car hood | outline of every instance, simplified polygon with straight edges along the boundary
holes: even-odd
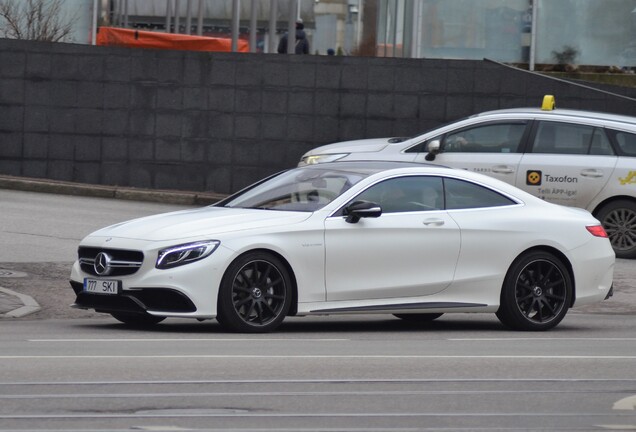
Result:
[[[122,238],[151,241],[162,241],[214,235],[229,232],[295,224],[305,220],[312,214],[305,212],[291,212],[256,209],[224,208],[220,207],[206,207],[198,209],[178,211],[140,218],[106,227],[92,233],[89,237],[103,237]]]
[[[366,152],[379,152],[391,143],[389,141],[394,138],[374,138],[372,139],[367,139],[347,141],[330,144],[318,147],[306,153],[305,156],[310,156],[319,154],[332,153]]]

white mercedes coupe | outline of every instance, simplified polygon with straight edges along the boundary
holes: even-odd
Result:
[[[428,321],[450,312],[494,313],[506,327],[521,330],[547,330],[559,324],[570,307],[601,301],[611,296],[615,255],[602,225],[585,210],[547,203],[502,181],[464,170],[397,162],[335,162],[295,168],[269,177],[211,206],[157,215],[113,225],[94,232],[81,241],[71,275],[71,285],[77,295],[74,307],[106,312],[127,325],[153,325],[168,317],[216,319],[225,329],[238,332],[264,332],[276,330],[286,316],[373,313],[392,314],[404,320]]]

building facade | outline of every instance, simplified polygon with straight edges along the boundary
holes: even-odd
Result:
[[[537,64],[571,64],[628,67],[636,67],[636,0],[393,0],[379,0],[377,46],[377,56],[389,57],[431,58],[452,59],[480,59],[487,58],[501,62]]]

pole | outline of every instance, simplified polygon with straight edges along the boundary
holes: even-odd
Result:
[[[231,52],[238,52],[238,41],[240,21],[240,0],[233,0],[232,5],[232,33]]]
[[[270,0],[270,13],[269,20],[268,43],[268,53],[277,53],[277,42],[276,38],[277,22],[277,0]]]
[[[297,2],[292,0],[289,3],[288,27],[287,50],[287,54],[294,54],[295,52],[296,32],[295,27],[296,19],[297,11],[296,13]]]
[[[257,37],[257,0],[251,0],[250,20],[250,24],[249,43],[251,53],[256,53]]]
[[[100,0],[93,0],[92,22],[91,41],[91,45],[96,45],[97,26],[98,16],[98,1]]]
[[[197,34],[198,36],[202,36],[203,32],[203,0],[199,0],[198,6],[197,25]]]
[[[174,33],[179,34],[180,32],[180,0],[175,0],[174,27]]]
[[[123,26],[124,28],[128,28],[129,9],[128,7],[129,5],[128,0],[124,0],[124,19]]]
[[[529,71],[535,71],[536,50],[537,30],[537,26],[538,8],[539,0],[532,0],[532,14],[531,37],[530,48]]]
[[[166,33],[170,33],[171,19],[172,10],[171,5],[172,0],[166,0],[166,12],[165,31]]]
[[[191,12],[192,4],[192,0],[187,0],[186,24],[185,33],[189,35],[193,32],[191,32],[192,18],[192,10]]]

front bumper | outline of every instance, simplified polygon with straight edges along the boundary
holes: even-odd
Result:
[[[84,309],[93,309],[98,312],[113,313],[137,313],[141,314],[150,312],[172,314],[194,313],[197,309],[193,302],[184,294],[176,290],[167,288],[146,288],[123,291],[119,294],[113,295],[96,294],[84,292],[82,283],[71,280],[70,284],[76,295],[77,296],[73,307]]]

